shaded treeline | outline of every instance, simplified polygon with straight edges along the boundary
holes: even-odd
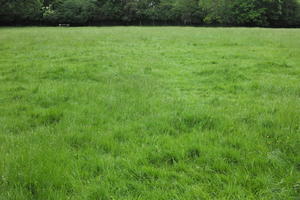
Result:
[[[300,3],[296,0],[0,0],[0,25],[56,25],[59,23],[69,23],[73,25],[164,25],[212,25],[245,26],[295,27],[300,25]]]

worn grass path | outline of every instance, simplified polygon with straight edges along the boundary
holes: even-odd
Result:
[[[119,27],[33,28],[0,28],[0,199],[51,199],[55,200],[76,199],[115,199],[119,200],[144,199],[151,200],[190,199],[247,199],[284,200],[300,198],[300,29],[217,28],[165,27]]]

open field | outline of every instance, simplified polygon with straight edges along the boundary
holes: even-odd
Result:
[[[300,198],[300,29],[217,28],[167,27],[119,27],[33,28],[0,28],[0,199],[54,199],[86,199],[119,200],[143,199],[147,200],[240,199],[288,200]]]

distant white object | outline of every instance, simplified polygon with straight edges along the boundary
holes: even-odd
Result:
[[[69,27],[71,25],[69,24],[59,24],[59,27]]]

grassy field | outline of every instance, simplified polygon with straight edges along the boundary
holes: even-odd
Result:
[[[277,200],[300,199],[300,29],[217,28],[169,27],[121,27],[33,28],[0,28],[0,199],[31,199],[46,200],[85,199],[120,200],[143,199],[147,200],[254,199]]]

